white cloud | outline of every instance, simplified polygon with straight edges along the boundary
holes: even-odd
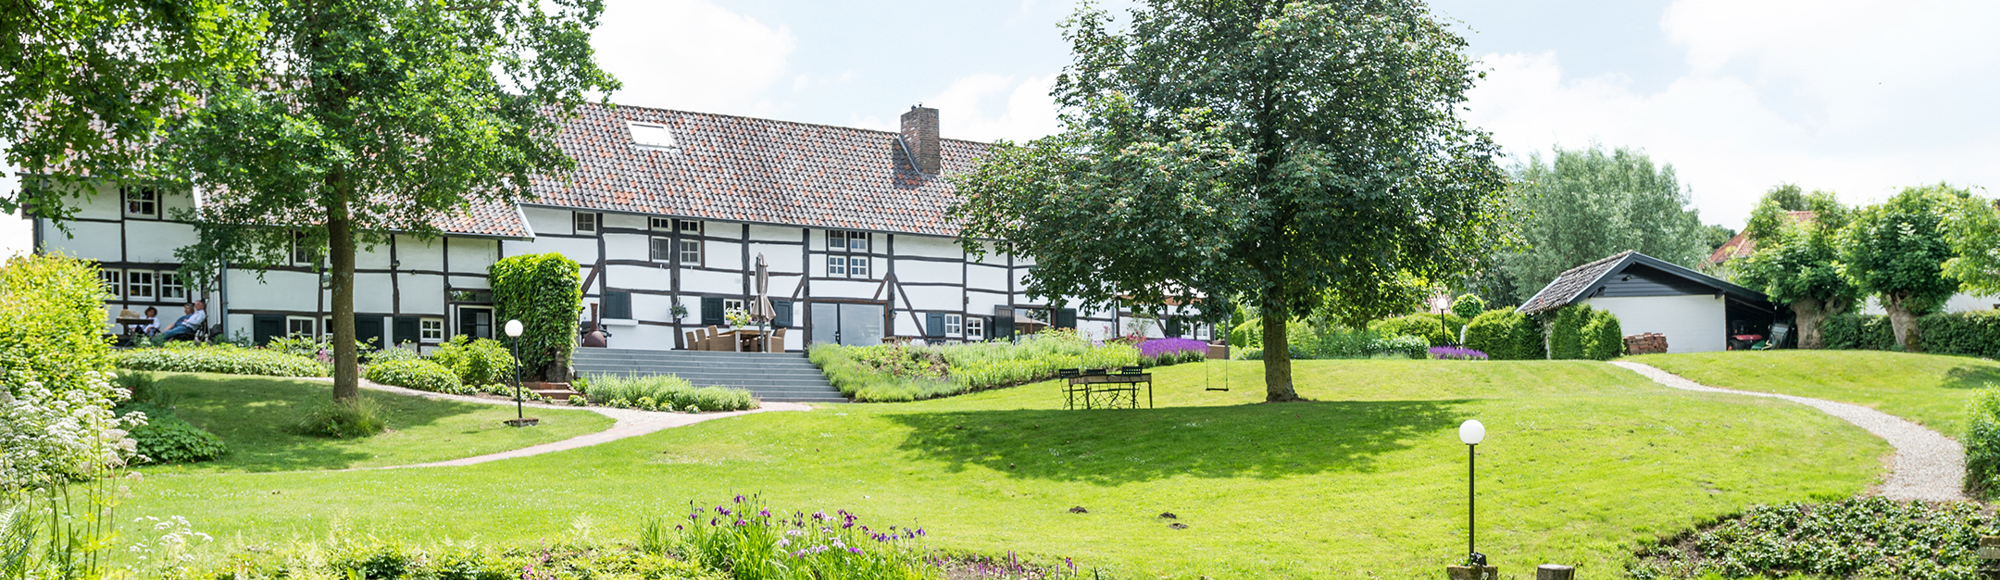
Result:
[[[1620,76],[1566,78],[1556,53],[1487,55],[1488,77],[1470,96],[1470,117],[1516,154],[1591,143],[1644,148],[1656,162],[1672,162],[1708,221],[1739,225],[1763,190],[1782,181],[1838,191],[1850,204],[1877,200],[1904,186],[1943,180],[1965,185],[2000,186],[2000,169],[1987,162],[2000,154],[2000,119],[1988,102],[2000,84],[1990,73],[2000,67],[2000,39],[1977,29],[2000,18],[2000,3],[1941,2],[1680,0],[1666,11],[1660,25],[1685,52],[1687,72],[1657,92],[1639,92]]]
[[[1007,139],[1019,142],[1046,136],[1059,130],[1057,108],[1049,94],[1056,76],[1028,77],[1017,81],[1016,77],[990,74],[978,74],[958,78],[942,92],[923,101],[924,105],[939,109],[942,133],[947,137],[983,141]]]
[[[752,115],[767,115],[779,105],[766,98],[768,91],[785,77],[789,58],[798,42],[788,26],[772,27],[724,9],[706,0],[624,0],[608,3],[600,28],[594,32],[592,43],[603,66],[626,85],[611,98],[621,104]]]

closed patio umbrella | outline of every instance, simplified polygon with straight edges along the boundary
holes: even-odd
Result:
[[[776,314],[769,297],[769,274],[767,261],[763,254],[759,253],[756,262],[755,279],[756,295],[755,300],[751,307],[750,316],[759,323],[760,330],[774,319]],[[772,345],[768,344],[769,340],[767,335],[765,348],[768,352]]]

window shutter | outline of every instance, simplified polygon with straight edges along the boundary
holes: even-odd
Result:
[[[932,338],[940,338],[945,336],[944,327],[944,314],[938,313],[929,313],[926,317],[926,323],[924,331],[924,336]]]
[[[253,316],[253,339],[257,345],[266,345],[274,338],[286,335],[285,316],[275,314],[259,314]]]
[[[1063,328],[1072,329],[1076,328],[1076,310],[1073,308],[1061,308],[1056,311],[1055,315],[1054,326],[1058,328]]]
[[[792,325],[793,315],[793,303],[788,300],[772,300],[772,305],[774,313],[773,328],[787,328]]]
[[[630,291],[623,291],[613,290],[606,293],[604,298],[603,317],[610,319],[632,319],[631,295]]]
[[[396,345],[404,342],[415,343],[421,343],[419,328],[419,318],[406,316],[393,318],[392,335],[391,339]]]
[[[701,324],[717,326],[725,324],[724,302],[722,297],[701,297]]]
[[[384,335],[383,317],[377,316],[356,315],[355,322],[356,340],[365,346],[370,345],[374,348],[382,348]],[[374,342],[370,343],[371,338]]]
[[[1011,307],[1000,306],[995,308],[995,312],[989,333],[989,338],[1004,340],[1011,339],[1014,334],[1014,315]]]
[[[1165,332],[1165,336],[1171,338],[1183,336],[1183,327],[1181,319],[1177,317],[1170,317],[1166,319]]]

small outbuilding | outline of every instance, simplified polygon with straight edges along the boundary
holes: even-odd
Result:
[[[1664,335],[1671,353],[1721,351],[1729,348],[1731,336],[1767,335],[1778,311],[1762,293],[1631,250],[1565,271],[1516,310],[1523,314],[1534,315],[1581,303],[1616,314],[1625,335],[1655,333]]]

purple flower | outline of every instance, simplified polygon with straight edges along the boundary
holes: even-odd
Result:
[[[741,503],[745,500],[745,496],[739,494],[734,497],[734,503]]]
[[[733,525],[739,527],[748,525],[748,522],[742,519],[736,519]]]
[[[768,518],[772,515],[768,509],[761,509],[759,512],[759,516]]]
[[[1488,360],[1488,354],[1474,349],[1452,346],[1430,347],[1429,352],[1432,358],[1442,360]]]
[[[1182,338],[1150,339],[1137,345],[1143,356],[1157,358],[1164,355],[1185,352],[1207,352],[1209,347],[1206,343],[1198,340]]]

